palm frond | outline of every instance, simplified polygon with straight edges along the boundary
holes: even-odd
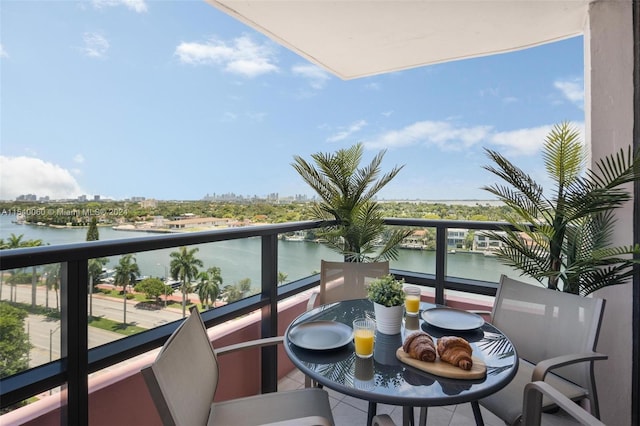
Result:
[[[557,184],[558,192],[558,197],[562,197],[563,188],[579,176],[586,163],[586,158],[583,147],[579,140],[579,132],[570,126],[568,122],[565,122],[555,125],[546,138],[542,153],[544,162],[548,175],[552,177]]]
[[[597,187],[604,188],[615,188],[625,183],[632,182],[640,179],[640,148],[638,148],[634,154],[630,145],[625,153],[624,149],[620,149],[616,154],[599,159],[596,163],[597,172],[590,170],[586,171],[587,179],[593,182]]]
[[[399,246],[402,241],[414,232],[410,229],[396,229],[389,235],[386,242],[374,260],[397,260],[399,256]]]
[[[487,149],[487,154],[495,165],[484,167],[505,182],[484,187],[512,209],[504,218],[515,230],[491,234],[503,245],[496,253],[500,261],[540,281],[546,278],[550,288],[562,287],[563,291],[586,295],[602,287],[627,282],[633,266],[639,263],[640,247],[611,247],[615,218],[613,211],[631,199],[631,194],[621,185],[640,180],[640,149],[633,156],[631,147],[596,161],[596,171],[584,170],[587,156],[579,137],[579,132],[566,122],[555,126],[546,137],[542,152],[547,174],[554,184],[552,195],[547,198],[540,187],[529,176],[498,153]]]
[[[367,261],[376,257],[376,243],[384,233],[385,228],[380,206],[374,200],[375,195],[403,168],[397,166],[380,177],[382,160],[386,151],[380,151],[367,166],[359,167],[363,154],[363,145],[359,143],[347,149],[341,149],[333,153],[317,153],[312,155],[313,164],[298,156],[294,157],[293,167],[318,195],[322,201],[313,205],[311,211],[314,216],[321,219],[334,219],[339,223],[324,230],[324,236],[330,248],[343,254],[348,261]],[[390,255],[394,255],[394,251],[390,250]]]

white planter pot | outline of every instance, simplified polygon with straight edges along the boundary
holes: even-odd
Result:
[[[374,310],[377,330],[381,333],[391,335],[400,333],[403,314],[403,305],[398,306],[388,307],[374,302]]]

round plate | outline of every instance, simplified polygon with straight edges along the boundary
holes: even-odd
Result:
[[[352,328],[342,323],[331,321],[312,321],[295,326],[289,331],[288,336],[289,340],[294,344],[302,348],[316,350],[326,350],[335,349],[346,345],[353,340],[353,332]]]
[[[423,311],[422,314],[422,318],[429,324],[436,327],[449,330],[462,331],[474,330],[482,326],[485,322],[483,318],[476,314],[462,310],[451,308],[441,307],[443,308],[435,308]]]

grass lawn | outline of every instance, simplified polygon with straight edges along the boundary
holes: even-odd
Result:
[[[126,324],[108,319],[94,316],[89,319],[89,325],[98,328],[118,333],[125,335],[130,335],[138,333],[147,329],[134,325]]]

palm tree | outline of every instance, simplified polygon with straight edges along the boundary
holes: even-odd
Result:
[[[36,301],[37,283],[38,279],[37,272],[37,268],[34,264],[32,267],[32,280],[31,299],[31,303],[32,307],[36,307]],[[45,243],[40,239],[33,240],[28,240],[22,243],[20,247],[34,247],[41,246]]]
[[[203,267],[203,262],[199,259],[195,257],[195,253],[200,249],[194,248],[189,250],[185,247],[180,247],[179,251],[170,252],[171,261],[170,262],[170,273],[173,279],[180,279],[180,289],[182,293],[182,310],[183,318],[186,317],[186,302],[187,294],[191,292],[191,282],[198,274],[198,267]]]
[[[278,284],[279,286],[283,284],[287,281],[288,277],[288,274],[284,272],[280,271],[278,273]]]
[[[12,249],[21,247],[23,235],[17,236],[12,232],[8,240],[3,242],[2,249]],[[9,300],[14,302],[14,295],[15,283],[11,282],[10,285],[10,295]],[[11,276],[16,272],[15,271],[10,271]],[[0,295],[1,297],[1,290]]]
[[[89,297],[89,316],[92,317],[92,295],[94,291],[94,284],[102,272],[103,267],[107,264],[108,260],[107,258],[97,258],[95,259],[90,259],[88,263],[88,267],[89,283],[88,287]],[[97,220],[94,215],[91,220],[89,228],[86,235],[86,241],[95,241],[99,240],[99,231],[97,225]]]
[[[88,264],[89,286],[88,290],[89,292],[89,316],[92,317],[92,295],[94,291],[94,285],[97,281],[99,277],[102,273],[103,267],[107,264],[108,258],[95,258],[93,259],[89,259]]]
[[[206,270],[208,271],[203,271],[198,274],[198,278],[200,281],[196,287],[196,290],[203,305],[207,309],[212,306],[215,307],[215,302],[220,292],[220,287],[223,283],[223,279],[221,275],[221,269],[218,267],[212,267]],[[211,301],[211,305],[209,305],[208,301]]]
[[[127,286],[128,286],[135,282],[136,278],[140,275],[139,267],[133,254],[126,254],[121,257],[118,264],[114,269],[115,270],[114,281],[116,285],[119,284],[123,287],[123,323],[126,327],[127,322],[126,319],[127,295]]]
[[[60,282],[60,266],[59,262],[54,264],[50,264],[45,266],[45,285],[46,289],[45,306],[48,310],[49,306],[49,290],[54,289],[56,296],[56,309],[59,310],[59,302],[58,293]]]
[[[330,248],[343,254],[345,261],[356,262],[397,259],[398,255],[398,246],[403,239],[410,235],[411,230],[396,229],[381,249],[376,245],[385,230],[381,206],[375,201],[375,197],[382,188],[397,175],[404,166],[396,167],[379,178],[385,150],[376,155],[368,166],[359,168],[363,153],[363,145],[359,143],[347,149],[341,149],[334,153],[317,153],[312,155],[313,164],[298,156],[294,156],[295,161],[292,165],[302,178],[320,196],[321,202],[312,204],[312,213],[316,218],[326,220],[337,220],[337,225],[327,228],[325,237]]]
[[[482,188],[496,196],[513,210],[503,218],[515,228],[490,233],[492,237],[502,243],[496,254],[502,262],[541,282],[547,279],[547,288],[558,290],[562,281],[562,291],[578,294],[587,295],[603,287],[625,283],[632,275],[634,263],[640,262],[630,256],[640,254],[640,245],[623,247],[610,247],[614,222],[613,210],[630,200],[632,196],[621,186],[640,179],[640,150],[633,156],[631,148],[597,161],[597,171],[585,170],[587,156],[576,129],[566,122],[555,126],[547,136],[543,148],[543,156],[548,178],[555,184],[550,198],[543,191],[543,187],[497,152],[486,149],[487,154],[496,165],[484,168],[506,182]]]
[[[243,295],[239,287],[238,283],[237,283],[233,285],[228,285],[224,287],[223,292],[224,295],[227,303],[231,303],[235,301],[240,300],[243,296]]]
[[[45,243],[40,239],[22,241],[23,233],[18,236],[12,233],[7,241],[2,240],[0,244],[0,249],[10,249],[41,246]],[[32,266],[32,287],[31,302],[33,308],[36,304],[37,280],[38,280],[37,273],[37,266]],[[14,301],[17,296],[17,292],[15,290],[15,283],[11,284],[10,300]],[[0,299],[1,297],[1,286],[2,282],[0,280]]]
[[[251,291],[251,279],[249,278],[245,278],[238,281],[237,286],[241,294],[241,297],[246,297],[247,293]]]

